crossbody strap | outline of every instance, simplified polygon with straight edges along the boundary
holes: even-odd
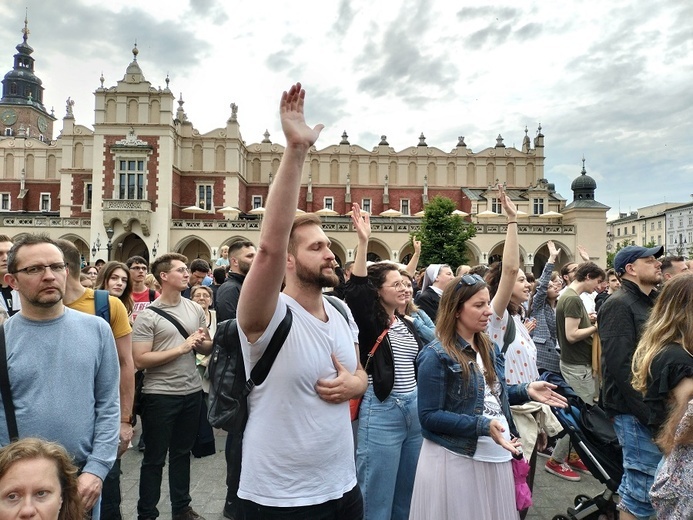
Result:
[[[2,397],[5,413],[9,438],[11,442],[19,438],[14,405],[11,393],[7,360],[4,326],[0,326],[0,392]]]
[[[504,356],[510,345],[515,339],[516,335],[516,326],[512,315],[508,312],[508,320],[506,325],[506,329],[505,333],[503,337],[503,344],[501,352]]]
[[[150,306],[146,308],[153,311],[161,316],[167,320],[175,326],[184,339],[187,339],[190,335],[190,334],[177,319],[165,311],[157,307]]]
[[[252,390],[254,386],[262,384],[268,375],[271,368],[279,352],[287,337],[291,327],[293,319],[292,313],[288,305],[286,314],[271,338],[269,344],[261,357],[252,370],[244,391],[246,396]]]
[[[366,370],[373,356],[380,345],[382,341],[389,331],[390,328],[396,319],[393,317],[388,326],[384,329],[376,340],[374,345],[368,354],[365,366],[364,365],[364,370]]]

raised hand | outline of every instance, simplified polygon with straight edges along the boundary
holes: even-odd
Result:
[[[498,183],[498,197],[501,204],[509,219],[515,219],[517,214],[517,209],[515,205],[506,194],[504,189],[502,185]]]
[[[368,240],[371,233],[370,215],[365,212],[362,213],[358,203],[353,203],[352,208],[352,222],[358,236],[359,240]]]
[[[558,257],[560,253],[560,248],[556,248],[553,242],[554,241],[548,240],[547,245],[549,251],[550,257],[550,261],[556,260]]]
[[[589,262],[590,258],[589,254],[586,249],[582,245],[578,245],[577,249],[580,257],[584,262]]]
[[[308,148],[316,142],[320,133],[325,125],[319,124],[312,128],[306,124],[304,114],[305,90],[301,89],[301,84],[297,83],[290,88],[288,92],[283,92],[280,103],[280,117],[283,131],[287,141],[287,146],[299,146]]]
[[[421,241],[416,239],[413,239],[413,245],[415,254],[420,254],[421,252]]]

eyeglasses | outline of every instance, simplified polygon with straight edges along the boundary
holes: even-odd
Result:
[[[387,287],[393,288],[398,291],[406,288],[403,282],[399,281]]]
[[[141,271],[147,271],[147,267],[145,266],[132,266],[128,269],[132,270]]]
[[[190,271],[191,270],[187,267],[181,267],[177,268],[169,270],[169,272],[174,271],[175,271],[182,274],[187,272],[188,274]]]
[[[463,275],[457,285],[456,290],[463,286],[473,286],[479,283],[485,283],[484,279],[480,275],[476,274],[467,274]]]
[[[25,273],[31,276],[34,276],[45,273],[45,269],[50,269],[54,273],[61,273],[65,271],[67,264],[65,263],[55,263],[48,265],[36,265],[16,270],[13,274],[21,273]]]

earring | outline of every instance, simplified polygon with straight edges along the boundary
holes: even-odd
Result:
[[[455,318],[458,319],[460,315],[458,313],[457,315],[456,313]]]

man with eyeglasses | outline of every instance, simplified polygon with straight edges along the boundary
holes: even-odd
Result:
[[[196,353],[211,354],[212,344],[206,324],[206,316],[201,306],[182,296],[181,292],[188,287],[190,276],[186,256],[169,252],[155,259],[150,268],[162,288],[160,297],[138,315],[134,325],[133,342],[133,354],[136,367],[145,371],[143,391],[142,423],[145,449],[141,467],[137,511],[139,520],[154,519],[160,515],[157,507],[161,492],[162,471],[168,452],[169,460],[169,484],[172,516],[173,520],[199,520],[203,518],[190,507],[190,453],[197,435],[202,398],[202,385],[195,361]]]
[[[119,367],[115,342],[110,329],[103,319],[67,308],[63,302],[68,271],[62,252],[54,241],[47,236],[29,234],[18,239],[9,251],[5,282],[18,291],[22,306],[21,311],[4,325],[10,391],[19,434],[23,437],[38,437],[61,443],[68,451],[81,471],[78,481],[78,490],[87,511],[93,508],[92,518],[99,518],[97,504],[104,480],[115,460],[118,443],[120,414],[119,401]],[[7,445],[10,439],[4,405],[0,409],[0,445]]]

